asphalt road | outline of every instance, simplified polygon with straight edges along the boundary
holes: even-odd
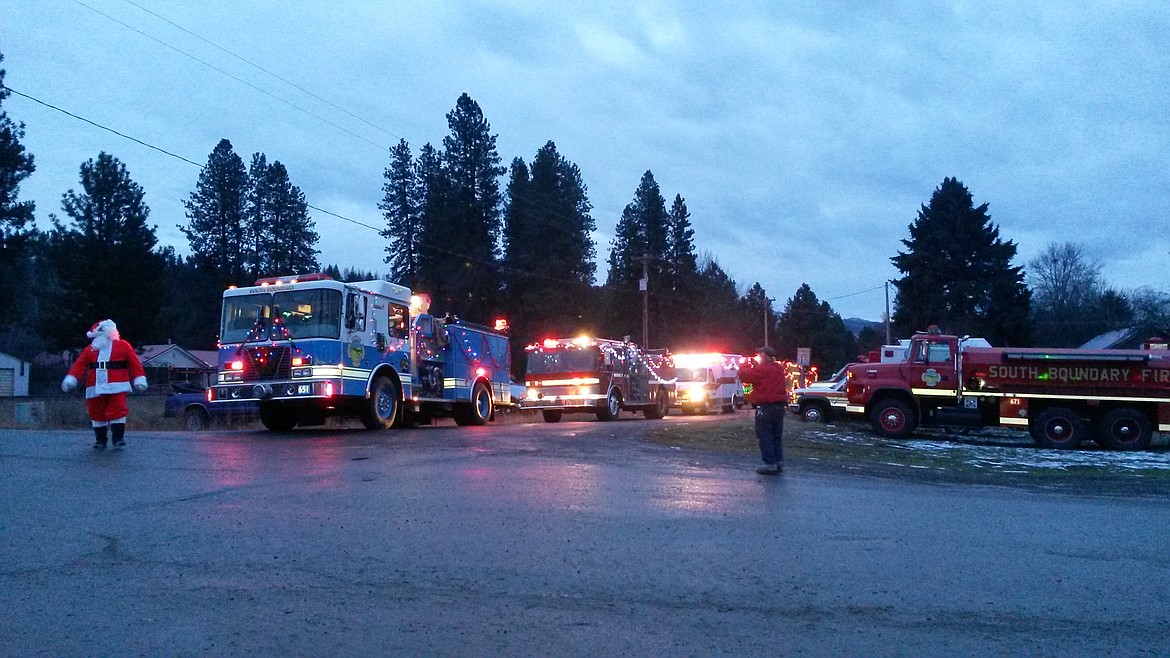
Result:
[[[387,431],[129,433],[127,449],[95,453],[88,432],[0,431],[0,655],[955,655],[1133,655],[1170,653],[1170,569],[1165,555],[1170,499],[1096,497],[1005,488],[930,484],[824,473],[792,462],[783,476],[758,476],[744,456],[682,450],[646,443],[637,435],[653,421],[632,420]]]

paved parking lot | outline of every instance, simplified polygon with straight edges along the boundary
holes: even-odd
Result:
[[[371,433],[362,431],[131,433],[127,450],[94,453],[87,432],[0,432],[0,651],[1,655],[343,655],[374,654],[516,655],[587,654],[754,655],[1133,654],[1166,652],[1169,572],[1163,553],[1170,512],[1165,498],[1123,499],[996,487],[941,485],[825,473],[794,462],[782,477],[757,476],[745,457],[648,444],[638,438],[645,421],[561,422]]]

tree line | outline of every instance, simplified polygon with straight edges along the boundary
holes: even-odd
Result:
[[[791,360],[799,347],[812,347],[813,364],[830,371],[881,345],[885,332],[870,326],[854,336],[841,317],[803,282],[779,309],[759,281],[742,288],[712,255],[697,252],[695,231],[685,198],[677,192],[668,204],[651,170],[645,171],[619,219],[604,262],[604,283],[598,284],[596,226],[583,173],[549,141],[528,160],[517,156],[505,167],[480,105],[463,93],[447,116],[449,132],[439,148],[427,142],[416,151],[403,139],[390,151],[380,202],[387,279],[430,294],[436,310],[483,323],[504,315],[512,326],[513,362],[522,369],[524,346],[545,337],[594,334],[683,351],[749,352],[767,340]],[[158,242],[142,190],[119,159],[104,152],[80,165],[79,188],[66,191],[47,231],[36,228],[34,204],[19,200],[19,184],[35,171],[34,157],[21,145],[25,125],[8,117],[3,103],[8,94],[0,69],[0,351],[27,358],[45,350],[77,349],[92,321],[110,316],[136,345],[170,341],[197,350],[215,347],[222,289],[263,277],[323,271],[345,281],[377,279],[382,275],[320,264],[316,247],[319,238],[305,198],[282,163],[255,152],[247,166],[226,138],[214,146],[185,203],[186,223],[178,226],[189,243],[188,257]],[[1166,327],[1166,295],[1145,290],[1121,292],[1102,283],[1099,266],[1075,243],[1054,244],[1026,268],[1016,265],[1016,243],[1002,239],[984,204],[977,206],[963,183],[946,177],[910,225],[904,249],[890,259],[900,272],[891,322],[897,338],[936,324],[947,331],[982,336],[999,345],[1074,344],[1101,331],[1146,321]]]

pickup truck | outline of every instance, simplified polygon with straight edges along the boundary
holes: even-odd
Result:
[[[847,402],[846,387],[846,374],[850,363],[826,380],[815,382],[792,391],[790,395],[789,412],[797,414],[806,422],[830,422],[834,417],[844,415]]]
[[[258,418],[258,406],[255,401],[242,401],[238,404],[213,406],[208,402],[206,389],[187,382],[173,382],[166,398],[164,409],[164,417],[182,419],[186,430],[200,430],[208,428],[213,420],[222,421],[251,421]]]

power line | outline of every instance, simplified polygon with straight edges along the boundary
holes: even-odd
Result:
[[[394,138],[400,139],[404,138],[365,119],[307,89],[228,49],[137,3],[133,0],[123,0],[126,2],[191,36],[229,55],[286,84],[367,125]]]
[[[111,16],[79,0],[72,0],[77,4],[90,10],[136,33],[230,78],[303,113],[342,131],[381,150],[388,151],[388,148],[314,113],[291,102],[212,64]]]
[[[75,114],[64,109],[18,91],[6,85],[2,85],[4,89],[11,93],[49,108],[108,132],[187,163],[203,168],[203,165],[149,143],[128,135],[84,117]]]

